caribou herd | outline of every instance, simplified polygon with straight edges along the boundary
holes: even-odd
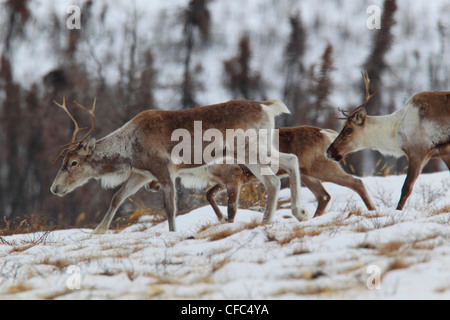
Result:
[[[360,196],[369,211],[376,209],[369,196],[362,181],[345,172],[338,163],[348,154],[366,148],[377,150],[383,154],[397,157],[406,156],[410,163],[397,210],[402,210],[424,165],[432,158],[441,158],[450,170],[450,92],[422,92],[411,97],[400,110],[385,116],[369,116],[366,111],[366,105],[372,96],[369,89],[370,82],[367,72],[364,76],[366,92],[363,104],[351,111],[341,111],[345,122],[340,133],[330,130],[307,126],[288,128],[275,128],[275,116],[291,112],[281,100],[259,101],[234,100],[219,104],[179,111],[148,110],[139,114],[115,131],[101,139],[89,138],[96,126],[95,99],[91,110],[75,103],[92,117],[92,126],[88,133],[77,141],[77,137],[81,129],[67,108],[64,99],[62,104],[55,102],[73,121],[75,128],[71,141],[61,152],[55,162],[63,157],[63,163],[51,187],[51,193],[62,197],[92,179],[100,180],[103,188],[121,187],[113,196],[108,211],[93,233],[104,233],[108,228],[119,206],[129,197],[143,187],[150,191],[162,192],[164,209],[167,216],[170,231],[176,231],[176,198],[175,181],[178,176],[186,188],[210,188],[206,194],[220,222],[233,222],[237,210],[240,187],[252,181],[259,180],[266,189],[267,201],[263,222],[270,223],[276,209],[281,176],[288,175],[290,179],[292,215],[299,221],[306,221],[309,216],[301,204],[300,193],[301,182],[312,191],[318,202],[314,217],[323,215],[331,197],[322,185],[322,181],[332,182],[352,189]],[[228,196],[228,210],[226,218],[221,214],[214,197],[225,189]]]

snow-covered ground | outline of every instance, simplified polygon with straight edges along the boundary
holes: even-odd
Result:
[[[262,213],[240,209],[234,224],[219,224],[212,209],[208,206],[176,218],[178,232],[170,233],[166,222],[154,223],[151,216],[144,216],[135,224],[119,232],[110,231],[104,235],[91,235],[92,230],[77,229],[0,237],[0,299],[186,299],[326,299],[330,298],[359,299],[395,299],[399,298],[436,299],[450,299],[450,173],[447,171],[429,175],[421,175],[404,212],[393,210],[399,197],[404,175],[381,178],[370,177],[363,180],[378,209],[374,212],[367,211],[358,196],[348,189],[331,184],[324,184],[333,198],[324,216],[300,223],[293,218],[288,209],[278,209],[273,223],[261,226]],[[302,189],[303,200],[310,213],[314,212],[316,203],[312,194],[306,189]],[[289,198],[289,189],[280,192],[280,199]]]

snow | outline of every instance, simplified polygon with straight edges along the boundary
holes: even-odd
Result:
[[[363,180],[377,208],[375,212],[367,212],[360,198],[353,191],[331,184],[324,183],[332,199],[324,216],[300,223],[293,218],[289,209],[278,209],[272,224],[261,225],[262,213],[239,209],[235,224],[219,224],[211,207],[200,208],[176,219],[178,233],[169,233],[167,222],[157,223],[144,216],[134,225],[119,232],[110,231],[104,235],[92,235],[88,228],[0,237],[0,299],[175,299],[337,299],[450,299],[450,190],[450,175],[447,171],[430,175],[421,175],[404,211],[394,211],[405,176],[368,177]],[[202,71],[197,76],[204,90],[196,93],[196,100],[203,105],[229,100],[230,95],[223,85],[223,61],[236,55],[239,38],[244,34],[250,34],[252,51],[251,67],[262,74],[269,98],[281,98],[284,84],[283,53],[290,31],[288,16],[299,13],[308,32],[304,66],[318,65],[326,45],[330,42],[334,48],[333,90],[330,100],[337,106],[355,105],[359,100],[360,70],[371,49],[373,31],[366,28],[367,6],[374,4],[382,7],[383,1],[249,0],[210,1],[212,42],[204,48],[196,48],[192,58],[192,66],[202,65]],[[183,76],[183,26],[181,15],[189,0],[150,1],[146,0],[114,1],[99,0],[92,3],[92,18],[100,23],[81,26],[82,38],[75,59],[85,62],[93,77],[98,77],[97,61],[102,61],[102,74],[107,81],[118,83],[121,63],[127,68],[126,50],[130,40],[127,32],[136,25],[138,44],[138,63],[142,67],[141,53],[149,47],[153,52],[158,84],[154,91],[157,108],[174,108],[179,102],[177,87]],[[450,61],[441,54],[448,46],[448,20],[450,6],[447,0],[398,0],[397,22],[393,30],[395,40],[386,58],[391,69],[383,75],[383,81],[398,109],[413,93],[431,89],[430,64],[438,65],[437,76],[444,84]],[[65,63],[63,52],[67,44],[66,9],[71,4],[82,6],[85,1],[65,1],[36,0],[29,2],[32,20],[12,44],[13,79],[26,88],[41,81],[47,73]],[[381,272],[381,290],[368,290],[371,265]],[[302,188],[303,201],[310,214],[315,210],[316,202],[312,194]],[[5,38],[7,18],[5,10],[0,10],[0,37]],[[441,39],[437,29],[438,22],[442,24],[446,37]],[[290,194],[288,188],[280,193],[280,199],[290,199]],[[61,30],[55,31],[54,20],[58,21]],[[105,6],[107,10],[103,21],[101,16]],[[1,41],[0,52],[5,51]]]
[[[192,56],[192,69],[199,67],[202,71],[195,75],[202,88],[195,96],[200,106],[230,100],[230,94],[223,86],[223,61],[236,55],[239,37],[249,33],[252,52],[251,69],[260,72],[269,98],[282,98],[285,75],[283,68],[283,58],[290,31],[289,16],[299,14],[307,30],[306,49],[304,60],[305,69],[320,64],[320,59],[328,43],[334,46],[333,57],[335,69],[332,73],[333,89],[330,99],[335,106],[344,107],[354,105],[360,100],[360,73],[365,60],[370,53],[374,30],[367,29],[366,22],[369,16],[366,9],[371,5],[383,6],[383,0],[343,1],[287,0],[283,1],[265,0],[229,1],[212,1],[208,5],[211,15],[211,43],[204,47],[197,45]],[[189,1],[185,0],[149,1],[145,0],[123,1],[113,1],[100,0],[93,2],[90,19],[96,23],[81,24],[82,37],[75,60],[85,64],[87,70],[92,70],[91,77],[96,78],[101,74],[110,83],[118,83],[121,68],[127,68],[129,64],[126,48],[130,46],[130,30],[136,26],[138,44],[137,64],[142,68],[146,65],[141,53],[150,48],[154,57],[158,85],[154,90],[157,108],[174,108],[179,106],[179,93],[177,89],[183,78],[183,23],[182,14]],[[394,103],[397,110],[414,93],[429,90],[445,90],[446,76],[450,67],[447,56],[450,5],[447,0],[418,1],[397,0],[398,8],[395,17],[397,22],[393,29],[394,42],[386,57],[390,69],[382,75],[386,93],[384,104]],[[32,17],[21,37],[13,41],[12,60],[14,80],[27,89],[34,83],[39,83],[48,72],[66,63],[63,53],[67,44],[66,11],[69,5],[75,4],[83,7],[84,1],[60,0],[34,0],[29,4]],[[431,65],[437,66],[436,79],[440,81],[442,88],[432,86]],[[7,23],[6,13],[0,11],[0,27]],[[442,26],[443,37],[438,33],[438,23]],[[55,31],[54,20],[59,23],[60,29]],[[6,31],[6,26],[0,32],[1,37]],[[0,43],[0,53],[4,50]],[[29,59],[31,51],[34,59]],[[102,64],[100,72],[98,62]]]
[[[323,184],[333,198],[325,215],[300,223],[292,217],[289,209],[281,209],[276,212],[273,223],[261,225],[262,212],[240,209],[234,224],[219,224],[211,207],[207,206],[176,218],[178,232],[169,233],[167,222],[154,223],[151,216],[144,216],[135,224],[119,232],[111,231],[103,235],[93,235],[89,229],[60,230],[51,232],[5,236],[0,238],[0,299],[257,299],[450,299],[450,189],[450,172],[420,175],[404,212],[394,210],[405,176],[399,176],[362,178],[377,208],[374,212],[367,211],[358,196],[349,189],[327,183]],[[316,201],[308,189],[302,188],[302,199],[310,214],[315,211]],[[366,283],[379,272],[381,288],[370,290]],[[280,199],[290,198],[289,189],[280,191]]]

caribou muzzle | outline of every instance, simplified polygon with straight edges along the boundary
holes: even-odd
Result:
[[[58,184],[54,185],[56,184],[52,185],[50,189],[53,194],[61,197],[65,196],[67,193],[67,188],[61,185]]]
[[[334,145],[331,145],[328,149],[326,153],[326,154],[328,158],[336,161],[339,162],[343,159],[342,155],[340,155],[336,148],[335,149]]]

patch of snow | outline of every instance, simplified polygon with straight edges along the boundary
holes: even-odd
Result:
[[[450,299],[450,211],[450,172],[420,175],[404,212],[393,210],[405,177],[401,176],[363,178],[363,181],[378,210],[371,212],[366,210],[361,200],[349,189],[326,183],[325,187],[332,197],[328,210],[323,216],[300,223],[290,213],[290,209],[281,209],[276,212],[273,224],[260,225],[263,213],[239,209],[234,224],[219,224],[211,207],[203,207],[176,218],[178,232],[169,233],[167,222],[155,223],[144,217],[137,223],[117,233],[111,231],[103,235],[93,235],[89,229],[77,229],[1,237],[0,248],[0,299],[185,299],[335,299]],[[373,274],[369,266],[375,266],[380,273],[380,289],[369,290],[367,283]],[[313,195],[302,187],[302,199],[310,211],[314,213],[315,203]],[[280,198],[289,198],[289,188],[280,192]],[[80,288],[74,288],[74,278],[79,280]]]

